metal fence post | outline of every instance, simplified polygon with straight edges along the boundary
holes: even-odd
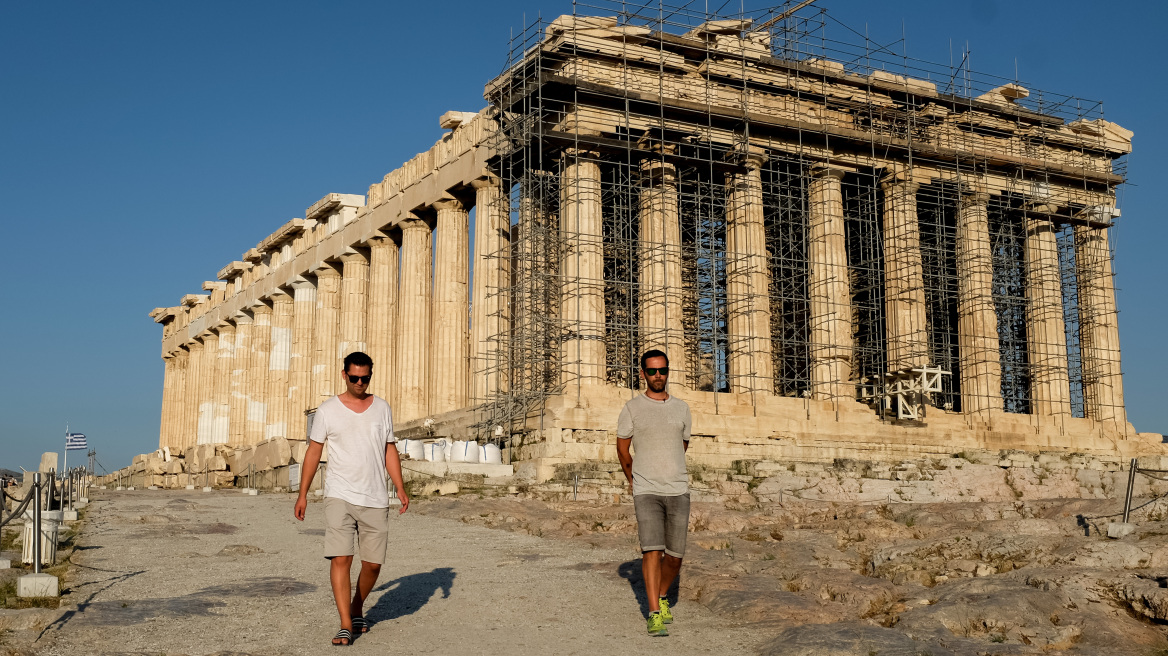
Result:
[[[1128,524],[1129,520],[1131,507],[1133,497],[1135,476],[1137,472],[1137,466],[1138,460],[1133,457],[1130,462],[1128,481],[1126,491],[1123,515],[1123,522]]]
[[[41,574],[41,553],[42,537],[41,528],[42,514],[41,491],[42,480],[41,473],[37,472],[34,476],[35,499],[33,516],[34,528],[34,545],[32,550],[34,562],[34,574]]]

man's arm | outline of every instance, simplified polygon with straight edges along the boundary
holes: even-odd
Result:
[[[307,502],[307,493],[318,469],[323,450],[323,443],[308,439],[308,444],[301,470],[301,477],[299,493],[294,509],[294,514],[297,519],[303,521],[305,517]]]
[[[623,438],[617,437],[617,452],[618,458],[629,485],[631,495],[633,486],[632,465],[633,459],[630,451],[631,443],[631,438]]]
[[[400,458],[395,443],[386,443],[385,466],[387,471],[396,489],[398,498],[402,504],[398,514],[405,513],[409,505],[409,499],[406,493],[401,470]]]

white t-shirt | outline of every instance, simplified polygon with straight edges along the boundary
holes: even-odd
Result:
[[[309,439],[321,443],[328,441],[328,461],[324,492],[325,497],[337,498],[359,506],[387,509],[389,502],[385,462],[386,444],[395,442],[391,409],[386,401],[377,396],[363,413],[354,412],[335,396],[321,403],[315,414]]]

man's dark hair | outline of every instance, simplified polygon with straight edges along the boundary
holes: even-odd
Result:
[[[660,357],[665,358],[667,367],[669,364],[669,360],[666,353],[657,349],[652,349],[643,354],[640,359],[640,365],[642,370],[645,369],[647,360],[651,358]]]
[[[351,353],[344,358],[344,371],[348,372],[351,366],[373,366],[373,362],[369,355],[368,355],[363,352],[357,351]]]

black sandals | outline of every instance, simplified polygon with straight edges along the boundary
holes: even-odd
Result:
[[[334,646],[351,646],[353,642],[353,633],[348,629],[341,628],[333,639],[332,644]],[[340,640],[344,640],[346,642],[337,642]]]

